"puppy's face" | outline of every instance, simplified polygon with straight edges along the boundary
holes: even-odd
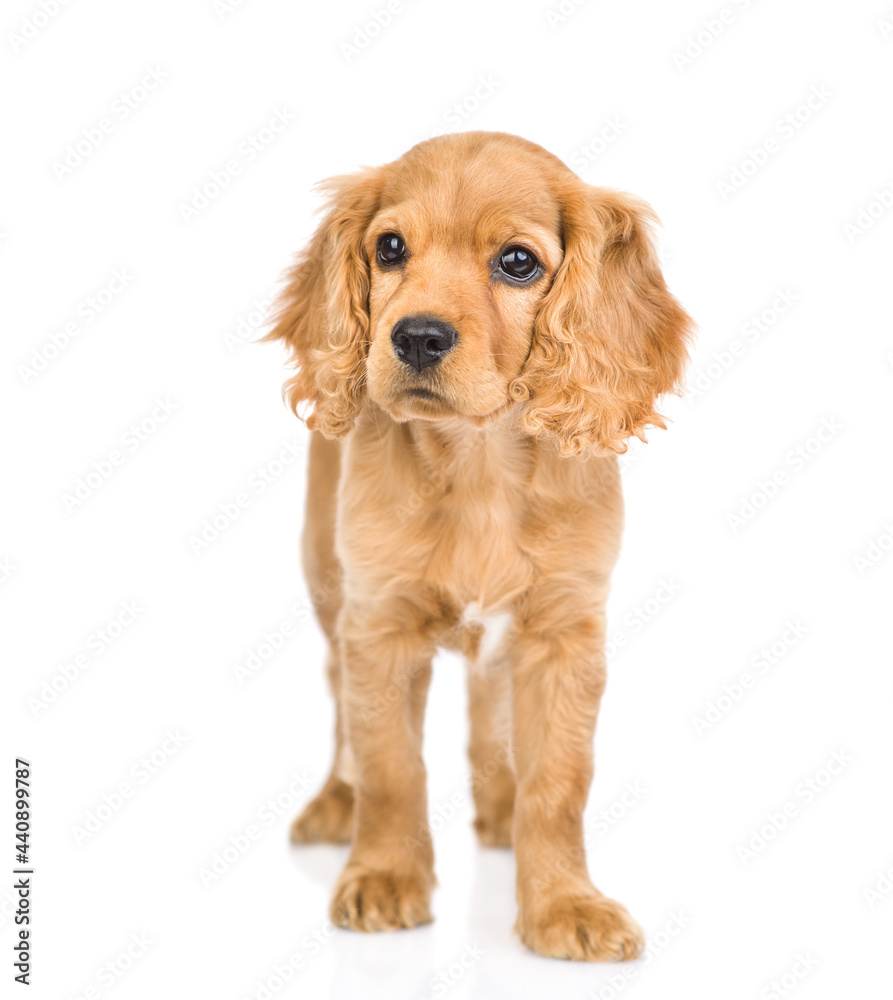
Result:
[[[562,260],[559,205],[537,154],[517,149],[510,153],[487,146],[465,159],[411,153],[391,167],[382,189],[378,209],[367,228],[362,248],[370,269],[367,387],[370,398],[396,419],[435,419],[457,415],[483,419],[501,410],[510,401],[509,386],[521,371],[530,351],[537,311]]]
[[[625,439],[663,421],[654,408],[657,398],[677,385],[683,369],[691,321],[666,288],[648,230],[653,216],[646,204],[629,196],[585,184],[554,156],[528,141],[499,133],[469,132],[427,140],[393,163],[328,182],[329,211],[291,273],[270,338],[288,342],[297,371],[285,389],[293,407],[310,403],[309,426],[333,438],[348,433],[369,398],[396,420],[465,418],[481,425],[511,403],[519,403],[519,429],[571,455],[625,451]]]

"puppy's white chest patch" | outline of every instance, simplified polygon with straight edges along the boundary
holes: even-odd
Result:
[[[500,650],[513,620],[513,616],[508,612],[495,613],[483,611],[477,603],[471,603],[464,609],[462,617],[462,624],[468,626],[477,626],[483,629],[478,648],[478,659],[483,662],[492,659]]]

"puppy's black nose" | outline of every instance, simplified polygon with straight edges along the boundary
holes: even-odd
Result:
[[[453,327],[442,321],[429,316],[420,315],[407,317],[398,321],[393,328],[391,338],[396,356],[404,363],[412,367],[418,372],[427,367],[438,363],[455,345],[458,335]]]

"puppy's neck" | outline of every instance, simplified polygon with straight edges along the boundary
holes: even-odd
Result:
[[[519,404],[512,404],[493,417],[480,421],[458,416],[435,421],[414,419],[399,425],[413,451],[429,463],[439,465],[446,463],[454,465],[470,462],[494,453],[518,449],[527,450],[533,446],[533,441],[521,431],[518,422]]]

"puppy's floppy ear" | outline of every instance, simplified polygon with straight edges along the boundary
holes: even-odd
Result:
[[[356,175],[333,178],[319,186],[328,194],[326,213],[310,243],[288,273],[286,286],[280,296],[273,327],[263,340],[283,339],[289,346],[297,372],[284,386],[284,394],[295,413],[301,401],[311,403],[314,411],[307,417],[307,425],[333,438],[350,431],[362,404],[369,330],[369,266],[363,246],[366,230],[378,206],[383,177],[382,169],[369,169]]]
[[[677,387],[687,358],[687,342],[693,323],[666,287],[648,229],[657,219],[646,203],[621,193],[589,186],[574,179],[562,196],[562,221],[565,255],[538,313],[530,356],[520,376],[510,387],[514,398],[528,401],[521,418],[524,429],[537,436],[554,438],[563,456],[626,451],[625,440],[633,435],[643,439],[646,425],[666,426],[654,408],[659,396]]]

